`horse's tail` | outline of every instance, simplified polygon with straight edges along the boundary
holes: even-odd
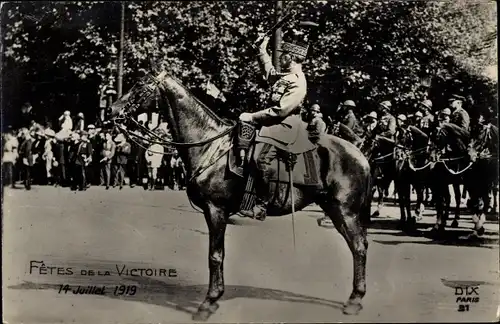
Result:
[[[371,222],[371,211],[372,189],[372,179],[371,170],[369,170],[366,175],[364,180],[365,190],[362,205],[361,204],[360,217],[361,222],[365,227],[368,226]]]

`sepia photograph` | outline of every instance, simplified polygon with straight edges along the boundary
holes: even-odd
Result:
[[[499,180],[497,2],[492,0],[333,0],[269,1],[5,1],[0,3],[0,95],[2,159],[2,323],[134,324],[155,323],[383,323],[496,322],[500,321]]]

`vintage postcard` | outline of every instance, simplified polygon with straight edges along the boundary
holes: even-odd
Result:
[[[115,323],[384,322],[492,322],[500,319],[498,179],[497,2],[484,0],[453,1],[6,1],[1,3],[2,230],[2,323]]]

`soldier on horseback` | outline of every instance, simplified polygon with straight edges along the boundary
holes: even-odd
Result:
[[[467,132],[470,132],[470,119],[469,115],[466,110],[462,108],[462,104],[465,99],[461,96],[454,94],[449,99],[451,109],[453,109],[452,114],[451,112],[450,122],[455,124],[460,127]]]
[[[420,121],[419,125],[416,125],[418,128],[428,135],[430,135],[432,131],[432,129],[434,122],[434,117],[431,112],[432,106],[432,101],[427,99],[428,100],[425,100],[419,104],[419,108],[423,115]]]
[[[394,139],[393,138],[396,132],[396,120],[390,112],[392,106],[390,101],[384,101],[379,104],[379,108],[381,113],[380,119],[378,123],[379,131],[379,135],[390,139]]]
[[[302,65],[307,53],[307,47],[292,43],[284,42],[282,46],[282,53],[280,57],[280,65],[283,73],[278,73],[272,63],[271,58],[267,52],[266,48],[270,38],[265,37],[259,48],[259,60],[264,71],[264,78],[272,85],[270,98],[268,108],[254,113],[242,113],[239,118],[241,122],[254,123],[259,127],[263,126],[281,128],[284,133],[291,128],[291,118],[300,116],[300,106],[306,95],[307,89],[306,77],[302,71]],[[259,220],[264,220],[266,216],[267,204],[270,199],[268,190],[266,173],[270,170],[270,165],[276,156],[277,151],[275,147],[261,143],[256,143],[253,159],[257,167],[256,184],[257,201],[255,206],[252,211],[242,211],[241,214],[248,217],[254,217]],[[269,152],[261,152],[264,147],[269,147]]]

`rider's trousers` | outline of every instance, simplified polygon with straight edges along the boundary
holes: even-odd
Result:
[[[277,151],[275,147],[269,144],[265,143],[256,143],[255,149],[253,155],[253,161],[255,173],[255,177],[254,179],[256,194],[256,205],[262,209],[266,210],[267,205],[271,198],[270,186],[269,185],[269,180],[271,176],[272,168],[271,169],[272,163],[277,157]]]

